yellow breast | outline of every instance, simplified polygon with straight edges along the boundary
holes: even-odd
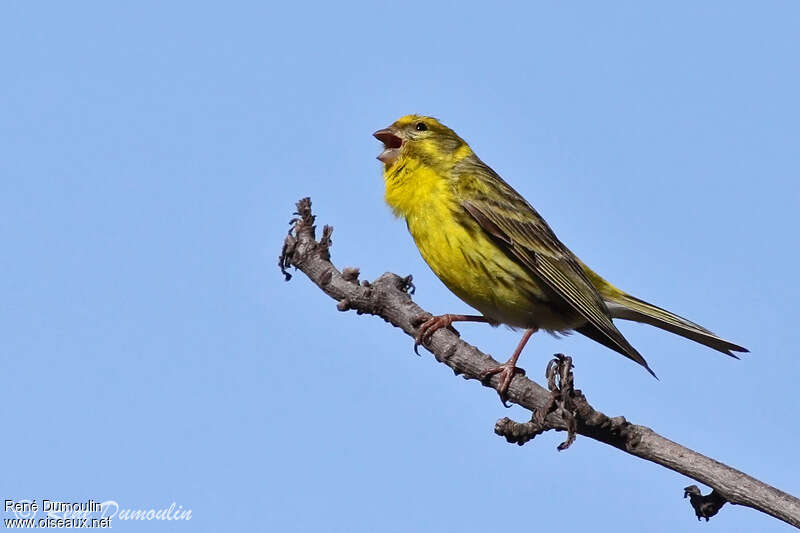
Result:
[[[536,327],[559,331],[569,327],[547,302],[548,296],[528,271],[507,256],[463,209],[449,181],[438,175],[430,168],[417,166],[406,170],[402,175],[386,176],[386,200],[396,214],[405,218],[410,232],[424,260],[449,289],[465,302],[496,322],[518,327]]]

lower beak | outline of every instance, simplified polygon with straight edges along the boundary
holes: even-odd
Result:
[[[393,132],[391,128],[384,128],[373,133],[373,136],[384,144],[384,149],[382,153],[376,157],[386,165],[390,165],[399,157],[399,153],[403,143],[402,139]]]

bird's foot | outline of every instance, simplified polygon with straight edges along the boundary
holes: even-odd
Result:
[[[482,372],[479,379],[483,382],[495,374],[500,374],[500,383],[497,390],[503,405],[507,408],[511,406],[507,402],[507,395],[510,384],[515,374],[525,375],[525,371],[521,368],[517,367],[515,363],[511,361],[507,362]]]
[[[459,318],[457,315],[445,314],[444,315],[434,316],[427,320],[419,326],[418,332],[415,338],[414,347],[414,352],[419,356],[418,347],[430,341],[432,335],[438,330],[444,328],[449,328],[457,335],[459,335],[458,331],[452,327],[452,323]]]

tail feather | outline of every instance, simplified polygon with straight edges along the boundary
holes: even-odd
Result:
[[[612,317],[640,322],[649,324],[684,337],[714,349],[732,357],[739,359],[733,352],[750,352],[747,349],[717,336],[712,332],[701,326],[675,314],[649,303],[620,291],[620,294],[605,294],[607,307]]]
[[[576,331],[593,340],[636,362],[644,367],[652,376],[658,380],[659,378],[649,366],[645,359],[626,341],[626,345],[622,345],[618,343],[613,342],[597,328],[589,324],[576,328]]]

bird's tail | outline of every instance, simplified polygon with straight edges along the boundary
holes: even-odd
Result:
[[[695,341],[735,358],[739,358],[732,352],[748,352],[749,350],[719,337],[712,332],[701,326],[666,310],[642,300],[620,291],[618,294],[604,294],[608,309],[612,317],[646,323]]]
[[[719,337],[707,329],[680,316],[628,294],[612,285],[581,262],[584,272],[598,290],[604,300],[612,318],[617,318],[649,324],[684,337],[712,348],[725,354],[738,359],[734,352],[750,352],[747,349]]]

